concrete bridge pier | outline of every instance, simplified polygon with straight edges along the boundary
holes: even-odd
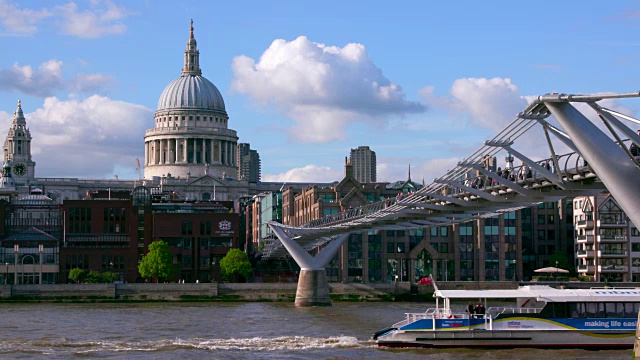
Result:
[[[295,302],[295,306],[305,307],[314,306],[331,306],[331,301],[329,287],[325,269],[317,270],[304,269],[300,272],[296,294]]]
[[[305,307],[314,306],[331,306],[330,291],[326,274],[325,268],[337,253],[340,247],[348,237],[349,233],[339,235],[336,239],[331,240],[319,253],[314,256],[310,254],[298,243],[290,237],[279,227],[273,224],[269,225],[292,257],[300,267],[301,271],[299,277],[295,301],[295,306]]]

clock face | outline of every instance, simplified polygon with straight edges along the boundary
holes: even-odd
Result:
[[[14,171],[15,174],[20,176],[25,174],[26,172],[26,168],[24,164],[18,163],[13,167]]]

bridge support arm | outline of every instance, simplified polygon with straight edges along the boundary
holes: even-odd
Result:
[[[313,258],[301,245],[297,243],[288,236],[280,227],[269,224],[269,225],[273,231],[292,257],[300,267],[302,269],[314,269],[314,263]]]
[[[640,226],[640,181],[640,170],[619,145],[615,143],[574,107],[568,103],[554,103],[550,102],[545,104],[571,138],[583,157],[589,164],[610,192],[627,215],[636,226]]]

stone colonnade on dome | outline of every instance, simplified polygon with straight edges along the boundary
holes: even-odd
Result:
[[[201,138],[175,137],[150,140],[145,142],[145,166],[167,164],[205,164],[237,166],[236,151],[237,153],[237,143],[232,141]]]

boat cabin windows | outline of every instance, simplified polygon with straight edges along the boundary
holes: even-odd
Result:
[[[548,303],[539,314],[544,317],[555,318],[637,318],[640,307],[640,303],[626,302],[628,303],[618,302],[615,303],[611,302],[604,303],[588,302],[579,302],[575,303]]]

